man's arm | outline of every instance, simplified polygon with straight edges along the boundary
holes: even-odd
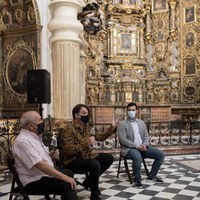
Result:
[[[36,168],[46,174],[50,176],[64,181],[65,182],[69,183],[70,184],[72,189],[75,190],[76,188],[76,183],[74,179],[75,178],[72,178],[60,172],[50,165],[44,161],[41,161],[36,164],[35,165]]]

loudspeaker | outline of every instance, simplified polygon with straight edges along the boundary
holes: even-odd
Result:
[[[27,73],[27,102],[30,103],[51,103],[51,95],[50,74],[47,70],[43,69],[39,69],[35,70],[28,70]]]

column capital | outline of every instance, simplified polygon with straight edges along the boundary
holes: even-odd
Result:
[[[79,39],[79,34],[83,31],[83,27],[79,20],[77,19],[77,15],[81,10],[85,3],[81,0],[52,0],[50,4],[49,3],[49,8],[51,11],[51,19],[48,25],[49,30],[52,34],[50,42],[59,41],[66,41],[66,40],[80,43],[82,42],[80,38]]]

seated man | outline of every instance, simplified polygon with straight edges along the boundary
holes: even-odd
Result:
[[[41,134],[44,130],[44,123],[42,120],[40,115],[35,111],[29,111],[24,113],[20,119],[20,123],[22,127],[19,135],[15,139],[12,151],[15,161],[15,166],[18,173],[21,181],[27,193],[38,194],[56,194],[61,195],[61,200],[76,200],[78,199],[75,191],[76,187],[76,183],[74,179],[60,172],[54,168],[53,163],[49,154],[48,148],[44,145],[41,139]]]
[[[162,163],[163,163],[164,159],[165,156],[163,152],[157,149],[150,146],[149,145],[149,136],[144,122],[136,117],[137,105],[134,103],[129,103],[126,108],[127,110],[127,119],[126,119],[119,123],[118,128],[118,133],[119,141],[121,145],[122,149],[122,155],[125,156],[130,159],[134,161],[132,165],[134,170],[135,180],[135,187],[139,187],[140,188],[142,187],[141,180],[141,174],[140,176],[142,158],[149,158],[154,159],[154,161],[150,172],[147,179],[153,181],[162,183],[163,181],[160,179],[156,177]]]
[[[94,145],[95,140],[102,141],[106,139],[113,134],[115,130],[118,123],[117,121],[113,120],[112,124],[106,132],[93,135],[91,132],[91,128],[88,124],[89,120],[89,109],[86,105],[82,104],[78,104],[73,108],[72,113],[73,117],[73,121],[66,124],[61,132],[60,141],[61,153],[64,165],[68,169],[69,169],[74,173],[82,174],[83,173],[89,172],[89,176],[85,179],[83,183],[86,187],[90,187],[91,191],[91,200],[100,200],[99,194],[100,194],[98,186],[99,184],[99,179],[100,175],[106,171],[114,161],[112,154],[105,153],[97,154],[93,154],[91,147],[93,143]]]

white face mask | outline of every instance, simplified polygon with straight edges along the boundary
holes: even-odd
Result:
[[[128,116],[130,119],[134,119],[136,115],[136,111],[128,111]]]

